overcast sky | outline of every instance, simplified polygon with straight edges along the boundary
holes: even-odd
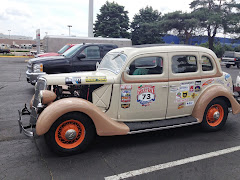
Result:
[[[11,35],[19,35],[30,36],[35,38],[36,29],[40,29],[41,35],[41,39],[46,33],[49,35],[68,35],[68,29],[67,25],[72,25],[71,31],[71,35],[82,36],[87,36],[88,32],[88,8],[89,0],[20,0],[6,0],[1,2],[0,9],[0,25],[1,23],[0,33],[7,34],[8,36],[8,30],[11,30]],[[159,10],[162,14],[174,11],[179,10],[186,12],[190,12],[189,5],[193,0],[114,0],[116,2],[120,5],[124,6],[129,13],[130,21],[133,17],[141,8],[145,8],[147,6],[152,6],[154,10]],[[99,15],[99,10],[103,4],[105,4],[106,0],[94,0],[94,21],[95,23],[97,13]],[[113,0],[108,0],[109,2],[113,2]],[[238,3],[240,0],[237,0]]]

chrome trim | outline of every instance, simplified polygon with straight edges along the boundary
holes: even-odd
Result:
[[[193,123],[188,123],[176,125],[162,127],[156,128],[148,129],[133,131],[128,132],[128,134],[135,134],[147,132],[156,131],[166,129],[168,129],[180,127],[192,125],[198,124],[201,122],[191,122]]]
[[[24,132],[22,133],[28,137],[33,137],[34,136],[34,132],[33,132],[31,124],[30,126],[28,126],[24,127],[21,121],[21,118],[22,114],[18,109],[19,117],[18,122],[20,130],[20,133]],[[32,131],[25,130],[29,128],[30,128],[31,128]]]

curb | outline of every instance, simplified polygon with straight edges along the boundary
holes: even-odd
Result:
[[[7,58],[5,57],[9,58],[7,57],[14,58],[34,58],[34,56],[0,56],[0,59],[2,57]]]

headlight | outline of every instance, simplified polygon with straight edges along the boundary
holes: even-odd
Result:
[[[41,63],[39,64],[34,64],[33,67],[33,72],[37,72],[35,73],[39,72],[43,72],[43,64]]]

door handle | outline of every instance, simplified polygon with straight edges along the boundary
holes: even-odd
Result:
[[[176,87],[176,85],[170,85],[170,87]]]
[[[168,88],[168,85],[163,85],[162,87],[164,88]]]

